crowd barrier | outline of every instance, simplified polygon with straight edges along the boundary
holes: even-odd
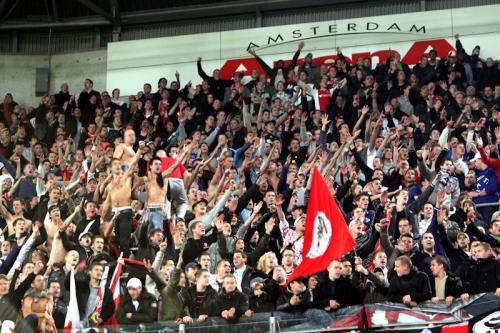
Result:
[[[437,304],[426,302],[412,308],[402,304],[392,303],[380,303],[346,307],[332,313],[328,313],[318,309],[311,309],[301,313],[286,313],[282,312],[264,313],[259,313],[250,318],[243,317],[236,323],[229,324],[221,318],[211,317],[204,323],[196,323],[192,325],[179,325],[174,322],[157,322],[149,324],[133,325],[127,325],[86,329],[80,332],[103,333],[207,333],[232,332],[239,333],[316,332],[365,332],[369,331],[380,332],[388,330],[395,333],[402,329],[406,332],[454,332],[453,324],[462,323],[495,310],[499,310],[495,316],[500,316],[500,299],[493,293],[475,295],[466,303],[458,300],[448,307],[443,303]]]

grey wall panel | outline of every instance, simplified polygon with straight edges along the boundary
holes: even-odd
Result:
[[[50,38],[51,49],[51,53],[74,52],[74,51],[95,49],[95,34],[94,30],[90,30],[80,31],[82,30],[74,32],[63,32],[53,33]],[[33,54],[45,54],[49,52],[49,32],[31,33],[24,32],[19,34],[19,42],[18,47],[20,53]]]
[[[188,21],[184,21],[176,23],[170,22],[162,24],[152,24],[145,26],[141,26],[123,27],[121,35],[121,40],[131,40],[169,36],[173,36],[198,33],[222,31],[242,29],[246,29],[255,27],[255,17],[246,15],[234,17],[206,20]]]
[[[278,25],[295,24],[318,21],[323,21],[337,19],[341,19],[392,14],[414,12],[420,10],[420,1],[407,1],[395,2],[387,1],[370,3],[369,5],[354,5],[318,8],[294,10],[279,12],[265,13],[263,19],[263,26],[271,26]]]
[[[12,42],[12,35],[8,33],[2,33],[4,34],[0,34],[0,52],[5,53],[11,52]]]
[[[492,5],[499,4],[500,2],[499,0],[426,0],[426,10],[435,10],[453,8],[467,7],[471,6]]]
[[[342,5],[299,9],[268,12],[262,13],[262,26],[269,26],[304,23],[309,22],[393,14],[402,13],[417,12],[421,10],[422,0],[412,0],[402,1],[389,0],[385,1],[371,1],[361,5]],[[122,27],[120,40],[133,40],[158,37],[173,36],[211,32],[255,28],[257,21],[255,14],[237,16],[233,15],[219,18],[213,18],[202,20],[185,20],[176,22],[160,23]],[[59,31],[52,34],[52,53],[59,53],[88,50],[92,50],[98,47],[106,47],[107,43],[113,40],[111,27],[102,27],[100,31],[100,38],[96,39],[96,32],[92,29],[84,29],[68,32]],[[18,53],[31,54],[48,54],[48,31],[30,32],[18,31]],[[424,0],[426,10],[433,10],[494,4],[498,4],[500,0]],[[12,35],[1,33],[0,38],[0,52],[12,53]]]

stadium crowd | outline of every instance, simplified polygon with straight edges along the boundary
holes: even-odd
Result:
[[[178,72],[174,81],[158,79],[156,92],[149,82],[138,95],[121,98],[119,87],[110,92],[94,90],[92,79],[85,79],[83,90],[63,84],[59,93],[43,97],[37,107],[22,107],[10,93],[5,96],[0,115],[0,185],[1,191],[0,322],[22,332],[63,328],[71,296],[73,270],[79,314],[82,327],[94,327],[115,321],[122,325],[167,321],[194,325],[218,317],[230,323],[265,312],[301,313],[313,310],[330,313],[351,305],[390,301],[413,306],[424,301],[447,304],[489,291],[500,297],[500,214],[499,210],[500,170],[500,72],[497,60],[481,57],[479,45],[469,54],[456,35],[456,49],[440,59],[433,49],[411,69],[395,51],[386,61],[373,66],[369,57],[350,64],[338,48],[334,64],[317,66],[311,53],[301,58],[304,43],[299,44],[291,62],[267,63],[251,50],[263,70],[234,74],[231,80],[222,80],[218,69],[207,75],[200,57],[196,63],[202,84],[182,86]],[[313,168],[319,168],[358,246],[354,252],[331,262],[326,271],[289,282],[286,277],[301,263],[308,200]],[[122,286],[112,286],[112,274],[120,265]],[[116,290],[121,293],[119,305],[115,307]]]

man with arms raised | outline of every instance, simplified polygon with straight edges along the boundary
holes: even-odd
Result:
[[[146,185],[147,201],[147,215],[150,222],[149,227],[150,231],[155,228],[163,230],[163,219],[166,213],[164,204],[168,189],[168,178],[182,162],[182,161],[192,149],[192,144],[186,146],[181,154],[177,159],[174,164],[161,173],[162,161],[159,157],[153,157],[151,161],[151,171],[148,177],[148,181]]]
[[[117,243],[123,253],[123,257],[128,258],[130,250],[130,243],[131,227],[133,216],[133,211],[131,205],[132,197],[132,181],[135,168],[142,154],[145,144],[142,140],[139,144],[139,148],[128,166],[127,171],[123,172],[122,169],[122,161],[116,157],[112,159],[111,164],[112,180],[108,186],[107,208],[111,205],[113,213],[118,215],[115,222],[115,231]]]

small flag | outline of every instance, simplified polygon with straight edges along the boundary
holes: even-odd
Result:
[[[70,282],[70,300],[68,305],[67,312],[65,319],[64,327],[65,331],[68,330],[81,329],[80,322],[80,316],[77,299],[76,292],[75,276],[75,272],[74,267],[71,271]]]

